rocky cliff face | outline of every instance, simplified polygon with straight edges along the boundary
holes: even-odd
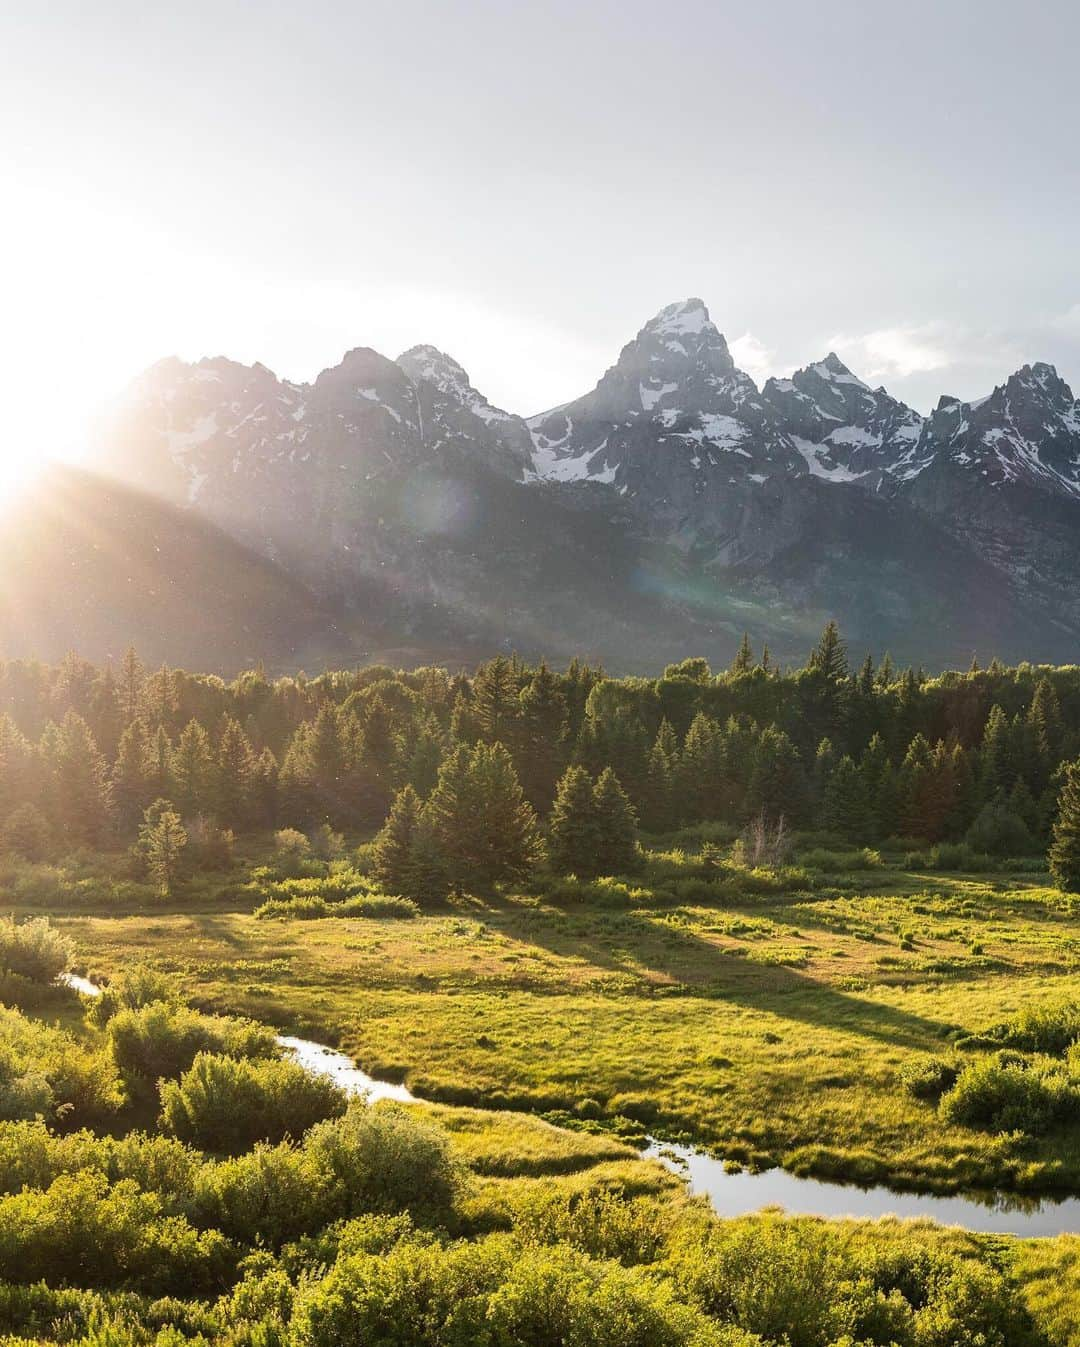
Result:
[[[806,627],[832,612],[847,622],[854,639],[904,650],[927,662],[958,658],[977,641],[983,653],[1062,657],[1080,631],[1080,602],[1071,591],[1080,551],[1080,406],[1050,365],[1026,366],[986,398],[969,404],[946,398],[928,418],[858,378],[833,354],[761,389],[739,368],[701,300],[668,305],[642,328],[590,393],[527,421],[489,403],[455,360],[431,346],[415,346],[394,361],[361,347],[305,385],[223,359],[160,362],[137,380],[104,429],[101,459],[112,473],[213,524],[302,581],[347,622],[378,612],[382,628],[399,627],[411,644],[501,644],[550,653],[579,647],[631,668],[664,643],[723,655],[745,626],[800,654]]]

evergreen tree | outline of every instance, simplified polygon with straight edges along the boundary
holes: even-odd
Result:
[[[503,656],[497,656],[479,667],[473,682],[472,710],[482,737],[488,743],[501,742],[505,744],[512,742],[520,709],[517,681],[512,664]]]
[[[826,784],[823,801],[823,820],[826,828],[852,842],[863,842],[866,832],[866,803],[859,770],[851,757],[845,754],[835,765]]]
[[[664,832],[676,825],[677,817],[676,784],[680,767],[677,738],[673,728],[665,718],[661,723],[648,759],[646,787],[642,813],[645,824],[651,831]]]
[[[761,733],[755,752],[745,808],[748,817],[763,815],[770,820],[785,819],[789,825],[801,820],[805,798],[805,777],[796,748],[787,733],[770,726]]]
[[[111,794],[105,766],[85,719],[70,709],[49,744],[47,768],[49,773],[54,816],[61,834],[68,841],[77,844],[99,845],[103,842],[112,822]]]
[[[558,681],[542,661],[537,672],[521,692],[517,739],[520,749],[517,758],[518,771],[527,797],[536,809],[546,811],[550,806],[560,774],[566,763],[569,716],[566,699],[558,685]]]
[[[409,745],[403,768],[403,773],[406,783],[412,786],[422,799],[426,799],[436,783],[439,767],[445,751],[445,737],[437,719],[430,714],[423,717],[416,728]]]
[[[600,774],[593,791],[594,816],[597,839],[596,869],[602,874],[620,874],[634,869],[638,862],[637,839],[637,817],[629,798],[610,767]]]
[[[980,759],[981,765],[980,776],[982,799],[987,803],[1000,794],[1006,795],[1011,788],[1015,775],[1012,762],[1012,748],[1009,720],[1003,708],[995,704],[992,708],[985,725]]]
[[[583,877],[596,873],[598,850],[598,835],[593,782],[588,772],[582,766],[570,766],[559,781],[555,801],[548,821],[547,840],[548,859],[553,870],[560,873],[571,873]]]
[[[501,744],[478,744],[472,751],[462,744],[451,753],[440,768],[439,779],[424,811],[438,846],[446,859],[449,880],[458,892],[471,885],[484,890],[500,881],[521,878],[539,857],[539,835],[534,811],[525,798],[508,753]]]
[[[221,731],[216,758],[215,788],[217,813],[222,825],[233,828],[240,828],[247,822],[250,801],[254,760],[251,745],[239,723],[233,717],[227,717]]]
[[[423,803],[411,785],[405,785],[395,796],[385,823],[374,840],[372,876],[385,893],[414,896],[415,880],[415,847],[422,825]]]
[[[739,649],[731,665],[731,672],[735,674],[746,673],[752,669],[754,662],[753,653],[748,633],[744,631]]]
[[[184,854],[188,839],[180,817],[167,800],[158,800],[147,809],[139,833],[139,849],[150,877],[154,881],[163,897],[169,897],[182,875]]]
[[[1048,860],[1051,873],[1060,890],[1067,892],[1080,892],[1080,761],[1070,764],[1066,769],[1059,798],[1058,813],[1053,828]]]
[[[252,816],[257,826],[268,829],[274,828],[278,822],[279,806],[279,771],[277,762],[270,748],[265,747],[255,761],[251,781],[250,805]]]
[[[450,727],[450,736],[453,743],[466,745],[472,748],[481,738],[481,729],[470,700],[463,692],[458,691],[453,704]]]
[[[112,775],[112,792],[122,828],[133,832],[148,805],[157,795],[154,786],[149,740],[142,720],[134,720],[128,724],[122,734]]]
[[[829,681],[836,682],[847,678],[849,671],[845,644],[841,638],[837,622],[831,619],[827,624],[817,646],[811,655],[808,667],[817,670]]]
[[[122,659],[118,692],[122,717],[125,723],[129,723],[140,716],[145,675],[142,664],[133,646],[128,646]]]
[[[213,807],[214,773],[214,757],[209,737],[201,724],[192,718],[182,731],[172,758],[173,798],[182,817],[192,817],[198,814],[211,811]]]

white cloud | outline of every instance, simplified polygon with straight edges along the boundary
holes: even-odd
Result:
[[[775,351],[771,348],[767,347],[752,333],[748,331],[729,343],[729,349],[737,367],[749,374],[760,387],[768,377],[779,372],[775,358]]]
[[[950,338],[940,323],[931,323],[918,326],[881,328],[858,336],[838,334],[829,339],[829,346],[862,377],[871,381],[894,377],[903,378],[948,367],[954,363],[954,356],[948,345]]]

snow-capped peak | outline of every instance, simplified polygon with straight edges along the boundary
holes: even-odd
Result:
[[[699,335],[708,327],[712,327],[707,307],[701,299],[692,297],[684,301],[667,305],[646,325],[644,331],[652,331],[664,336]]]

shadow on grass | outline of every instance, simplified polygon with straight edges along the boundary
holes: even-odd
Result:
[[[686,928],[633,911],[571,915],[552,908],[515,909],[513,904],[503,902],[488,909],[506,933],[544,948],[560,957],[583,959],[597,968],[640,978],[639,994],[643,997],[662,995],[726,1002],[764,1010],[786,1018],[880,1040],[901,1047],[918,1047],[946,1037],[956,1026],[820,982],[789,966],[761,963],[720,948]]]

